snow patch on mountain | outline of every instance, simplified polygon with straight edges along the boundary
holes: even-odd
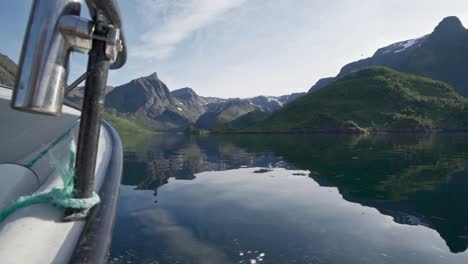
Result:
[[[425,36],[418,38],[395,43],[383,48],[379,49],[374,55],[375,58],[375,56],[391,54],[400,53],[411,48],[416,47],[420,47],[427,39],[429,35],[425,35]]]
[[[281,106],[283,106],[283,103],[280,101],[279,101],[277,97],[268,97],[268,100],[271,104],[271,102],[275,102],[279,104]]]
[[[398,53],[403,51],[407,49],[420,42],[424,37],[420,37],[422,38],[413,39],[400,43],[400,44],[401,49],[393,52],[395,53]]]

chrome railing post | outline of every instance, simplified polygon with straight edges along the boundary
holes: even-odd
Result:
[[[64,88],[66,84],[68,74],[69,58],[72,50],[60,31],[58,22],[61,16],[71,15],[80,16],[81,5],[79,0],[46,0],[48,1],[34,0],[24,40],[20,59],[18,76],[16,82],[11,105],[14,108],[19,110],[44,114],[56,115],[61,113],[64,95]]]

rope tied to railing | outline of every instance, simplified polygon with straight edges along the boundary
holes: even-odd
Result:
[[[64,186],[62,187],[54,187],[51,191],[27,196],[20,197],[15,203],[4,210],[0,214],[0,222],[4,220],[15,211],[21,208],[36,204],[51,204],[60,208],[83,209],[89,209],[99,203],[100,199],[97,193],[94,192],[90,198],[80,199],[74,198],[75,190],[74,182],[75,174],[74,166],[76,154],[76,143],[72,140],[70,144],[69,155],[69,159],[68,163],[62,164],[59,160],[53,159],[52,164],[57,170],[63,180]]]

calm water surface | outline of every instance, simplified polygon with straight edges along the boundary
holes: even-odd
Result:
[[[341,136],[224,136],[189,137],[182,135],[160,135],[128,149],[125,154],[124,176],[109,263],[248,263],[468,263],[468,172],[466,168],[468,155],[468,138],[462,135],[402,136],[375,136],[363,137]]]

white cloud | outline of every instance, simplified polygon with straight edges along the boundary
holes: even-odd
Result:
[[[149,30],[145,32],[140,39],[138,44],[131,50],[132,55],[142,58],[149,59],[164,59],[170,56],[175,50],[178,44],[185,40],[195,32],[221,18],[224,13],[243,4],[247,0],[143,0],[138,2],[138,7],[144,21],[145,25]]]

